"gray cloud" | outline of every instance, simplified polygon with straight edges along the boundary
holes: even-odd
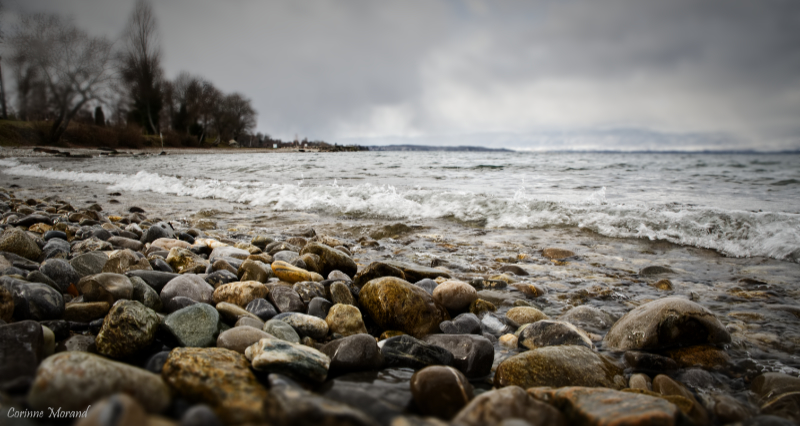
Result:
[[[225,91],[239,91],[250,97],[259,113],[258,130],[280,137],[306,136],[333,141],[371,143],[470,143],[521,148],[704,148],[713,147],[779,149],[800,147],[800,3],[787,0],[669,0],[453,1],[257,1],[167,0],[154,2],[161,29],[167,75],[173,77],[183,70],[207,77]],[[94,33],[117,37],[132,7],[133,1],[81,0],[8,0],[6,5],[11,14],[21,11],[48,11],[72,15],[78,24]]]

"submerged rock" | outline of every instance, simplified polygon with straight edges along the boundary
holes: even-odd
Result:
[[[422,341],[408,335],[402,335],[389,338],[381,342],[381,350],[387,367],[402,367],[411,368],[416,370],[431,365],[443,365],[447,366],[453,364],[453,354],[444,348]]]
[[[587,334],[568,322],[547,320],[541,320],[526,326],[519,335],[518,340],[519,348],[534,349],[547,346],[570,345],[579,345],[591,348],[595,347]]]

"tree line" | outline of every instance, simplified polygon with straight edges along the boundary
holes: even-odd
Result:
[[[204,78],[183,72],[173,80],[165,79],[156,17],[148,0],[138,0],[121,39],[114,43],[106,38],[91,35],[61,16],[41,13],[24,15],[6,39],[10,48],[8,63],[16,85],[15,118],[27,121],[44,121],[48,122],[47,143],[58,143],[73,121],[138,129],[146,135],[159,135],[167,132],[179,135],[186,144],[238,140],[250,135],[256,124],[256,112],[248,98],[239,93],[226,94]],[[256,139],[262,142],[266,138],[259,134]]]

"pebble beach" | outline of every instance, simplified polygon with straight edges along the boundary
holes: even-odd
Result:
[[[575,226],[489,227],[448,217],[395,219],[299,210],[281,211],[222,199],[109,189],[106,183],[0,173],[0,403],[4,424],[157,425],[322,425],[610,425],[785,425],[800,421],[800,263],[766,256],[730,256],[717,250],[646,238],[617,238]]]

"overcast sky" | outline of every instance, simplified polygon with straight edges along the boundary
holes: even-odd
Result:
[[[518,149],[800,149],[800,2],[793,0],[572,0],[534,1],[360,0],[323,1],[309,0],[154,0],[168,79],[184,70],[207,78],[225,92],[239,91],[251,99],[259,114],[257,130],[286,140],[298,136],[342,143],[381,144],[394,143],[501,146]],[[118,38],[133,8],[133,0],[5,0],[5,29],[19,12],[51,12],[72,16],[78,25],[94,34]]]

